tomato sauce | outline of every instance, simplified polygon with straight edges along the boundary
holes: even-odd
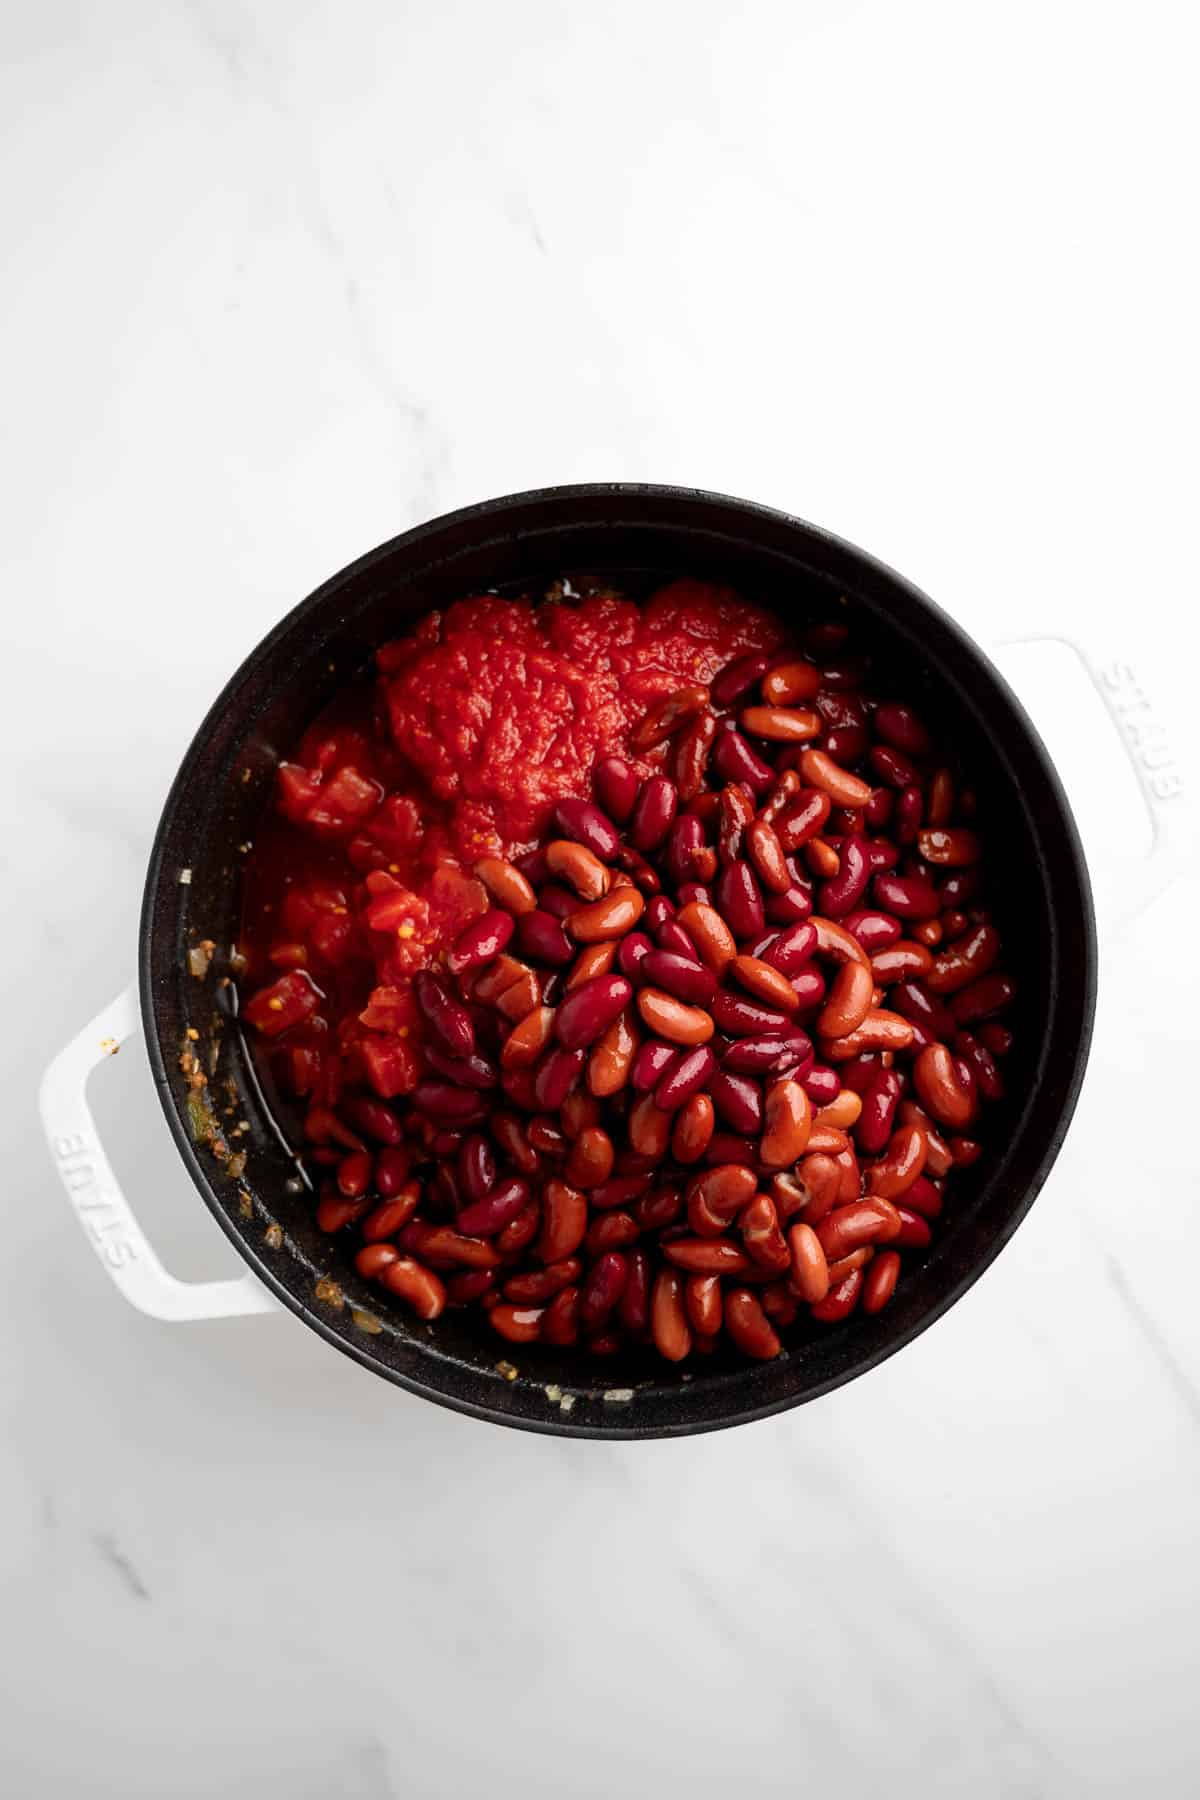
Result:
[[[483,855],[517,856],[538,842],[558,799],[591,795],[591,769],[602,754],[625,754],[644,775],[662,766],[663,750],[633,756],[628,735],[652,701],[686,683],[705,683],[736,655],[778,647],[784,635],[777,619],[715,584],[681,578],[638,602],[612,591],[539,603],[484,593],[425,616],[411,634],[378,650],[375,671],[338,694],[279,768],[274,805],[247,859],[243,904],[244,1015],[272,1047],[272,1068],[290,1091],[331,1103],[345,1082],[364,1083],[386,1097],[410,1091],[420,1073],[420,1036],[409,984],[488,904],[471,866]]]

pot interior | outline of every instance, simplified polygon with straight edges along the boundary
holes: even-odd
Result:
[[[248,1261],[292,1308],[359,1361],[425,1396],[502,1422],[581,1435],[664,1435],[716,1428],[811,1398],[875,1364],[933,1320],[989,1263],[1034,1199],[1064,1134],[1083,1071],[1094,999],[1094,934],[1086,873],[1070,811],[1039,739],[1001,677],[950,620],[899,577],[836,539],[764,508],[683,490],[608,487],[548,490],[471,508],[396,539],[340,573],[284,619],[235,675],[196,735],[166,805],[148,877],[142,935],[142,996],[151,1060],[164,1106],[197,1187]],[[956,1176],[932,1245],[920,1261],[910,1254],[893,1302],[875,1319],[856,1314],[842,1326],[792,1328],[783,1358],[753,1367],[719,1354],[670,1369],[650,1350],[588,1363],[566,1351],[503,1344],[477,1314],[449,1312],[427,1327],[354,1272],[353,1247],[316,1231],[313,1196],[288,1146],[301,1140],[285,1106],[269,1106],[230,1004],[230,948],[237,939],[242,859],[272,798],[275,767],[338,687],[427,611],[482,588],[539,595],[558,576],[604,576],[640,595],[662,578],[688,574],[729,582],[794,628],[837,613],[874,657],[874,687],[911,700],[972,771],[990,854],[989,896],[1020,991],[1011,1019],[1016,1041],[1004,1070],[1009,1096],[988,1111],[984,1158]],[[206,1075],[211,1115],[180,1065],[190,1054]],[[203,979],[189,971],[189,952],[208,942],[216,946]],[[201,1139],[215,1130],[227,1149],[222,1159]]]

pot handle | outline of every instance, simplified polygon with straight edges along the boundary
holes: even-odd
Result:
[[[40,1112],[51,1152],[69,1201],[103,1267],[128,1302],[142,1313],[167,1322],[234,1317],[279,1311],[278,1303],[250,1272],[229,1280],[191,1283],[180,1280],[165,1270],[126,1200],[102,1146],[85,1094],[92,1071],[120,1050],[120,1045],[141,1029],[135,989],[130,986],[60,1051],[44,1073],[39,1092]]]
[[[1061,631],[1023,633],[1000,641],[993,646],[1000,656],[1006,648],[1047,644],[1063,645],[1074,654],[1107,709],[1139,784],[1153,830],[1149,850],[1141,857],[1092,856],[1088,858],[1098,912],[1108,929],[1121,931],[1176,879],[1187,859],[1192,833],[1182,771],[1174,755],[1166,725],[1154,709],[1132,665],[1120,655],[1103,653]]]

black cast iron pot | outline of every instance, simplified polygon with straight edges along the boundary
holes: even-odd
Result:
[[[262,1281],[311,1327],[365,1367],[420,1395],[493,1422],[570,1436],[655,1437],[705,1431],[752,1420],[814,1398],[869,1370],[922,1332],[966,1292],[1011,1236],[1047,1177],[1075,1107],[1090,1042],[1096,975],[1095,931],[1088,877],[1074,822],[1053,766],[1029,719],[987,657],[939,608],[900,577],[849,544],[774,510],[717,494],[640,484],[599,484],[531,491],[469,507],[401,535],[333,577],[279,623],[228,682],[190,746],[167,800],[149,867],[141,926],[139,992],[158,1093],[192,1179],[216,1219]],[[421,614],[473,590],[528,582],[531,592],[564,573],[691,574],[727,581],[798,626],[841,603],[900,696],[913,698],[973,768],[992,858],[992,897],[1019,990],[1006,1102],[989,1113],[986,1156],[955,1178],[953,1199],[922,1259],[909,1255],[894,1301],[880,1314],[801,1334],[783,1357],[763,1366],[709,1357],[679,1371],[647,1352],[591,1363],[562,1350],[504,1346],[476,1315],[448,1313],[424,1326],[356,1275],[349,1250],[315,1230],[313,1200],[262,1097],[246,1046],[228,1008],[228,947],[236,940],[241,852],[270,801],[274,767],[336,687]],[[188,1026],[219,1045],[219,1078],[231,1077],[250,1128],[245,1172],[237,1179],[195,1137],[196,1115],[178,1062]],[[208,938],[219,947],[203,984],[187,969],[188,949]],[[504,1360],[520,1368],[516,1380],[496,1368]]]

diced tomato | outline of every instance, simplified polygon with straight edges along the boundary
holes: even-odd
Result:
[[[396,1036],[372,1036],[362,1040],[360,1049],[370,1085],[380,1097],[387,1099],[412,1092],[419,1078],[419,1064],[416,1054],[406,1039]]]
[[[316,1045],[297,1045],[290,1050],[288,1066],[292,1090],[299,1095],[313,1094],[320,1084],[324,1063],[322,1051]]]
[[[310,941],[315,952],[333,967],[345,963],[353,953],[355,945],[354,925],[347,911],[340,914],[327,913],[320,915],[315,921],[310,932]]]
[[[388,850],[364,833],[359,833],[350,839],[346,847],[346,857],[352,868],[360,872],[384,869],[393,858]]]
[[[247,1001],[242,1013],[243,1018],[266,1036],[275,1037],[305,1020],[315,1012],[323,997],[309,976],[300,970],[285,974],[270,986],[260,990]]]
[[[321,777],[328,777],[332,771],[345,765],[351,765],[369,775],[373,767],[371,746],[365,733],[351,726],[322,726],[319,722],[305,734],[301,743],[298,760]]]
[[[384,797],[381,784],[360,774],[356,768],[347,765],[340,768],[323,783],[316,801],[309,806],[304,822],[311,828],[325,833],[336,834],[358,829],[375,811]]]
[[[371,819],[368,829],[368,836],[386,850],[393,858],[402,859],[410,855],[421,843],[423,832],[419,810],[415,801],[407,796],[393,795],[384,800]]]
[[[418,1019],[418,1013],[411,986],[377,986],[369,996],[367,1006],[357,1015],[362,1024],[372,1030],[393,1033],[409,1032],[415,1029]]]
[[[305,823],[310,809],[316,802],[320,793],[320,778],[297,764],[284,762],[279,765],[277,773],[277,802],[279,810],[290,820],[296,823]]]
[[[305,944],[292,940],[281,940],[273,944],[268,951],[268,959],[275,967],[283,969],[300,969],[306,965],[308,958],[308,951]]]

